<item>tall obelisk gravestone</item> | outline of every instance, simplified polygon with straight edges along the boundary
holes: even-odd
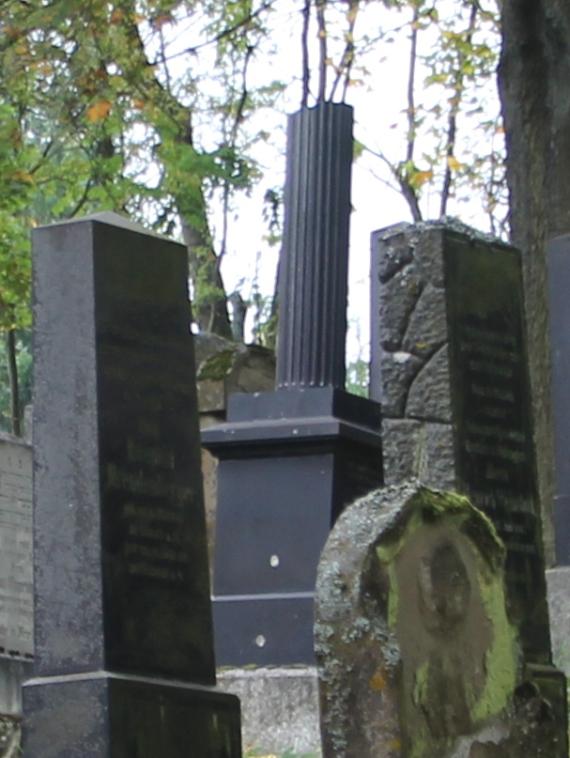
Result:
[[[352,149],[352,109],[344,104],[323,103],[289,117],[284,239],[280,263],[279,300],[279,332],[276,391],[229,397],[228,423],[203,431],[203,444],[221,460],[218,469],[218,496],[214,574],[214,612],[217,662],[228,665],[313,664],[313,602],[318,558],[335,519],[347,503],[381,484],[382,479],[380,405],[344,391],[348,246]]]
[[[492,520],[507,549],[506,575],[509,616],[520,632],[527,674],[556,710],[561,734],[565,734],[565,684],[563,675],[552,666],[546,593],[540,507],[538,499],[525,334],[525,322],[520,251],[456,224],[452,228],[439,222],[392,227],[373,234],[371,388],[373,397],[383,400],[383,435],[386,481],[391,484],[414,475],[427,485],[462,492]]]
[[[216,691],[196,401],[185,247],[149,234],[111,213],[41,229],[34,235],[34,367],[35,373],[34,428],[35,462],[34,505],[36,677],[24,687],[25,758],[233,758],[241,756],[238,700]]]

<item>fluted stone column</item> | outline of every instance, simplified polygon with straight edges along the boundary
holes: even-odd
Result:
[[[216,546],[214,561],[214,618],[217,662],[222,665],[280,665],[313,663],[313,604],[317,561],[334,520],[349,502],[382,484],[380,405],[344,391],[350,182],[352,155],[352,109],[344,104],[322,103],[289,117],[284,240],[280,261],[279,326],[276,392],[231,395],[228,404],[227,423],[202,431],[202,444],[219,459]]]
[[[331,103],[322,103],[314,108],[302,110],[289,117],[284,231],[279,288],[279,334],[277,368],[277,387],[282,388],[331,386],[344,389],[348,258],[353,112],[350,106]]]

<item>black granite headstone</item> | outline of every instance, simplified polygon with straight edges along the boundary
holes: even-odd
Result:
[[[36,656],[35,678],[24,687],[25,737],[24,746],[26,758],[83,758],[99,756],[150,758],[236,758],[241,755],[238,699],[216,692],[194,371],[185,247],[152,235],[114,215],[104,214],[38,230],[34,238],[34,434],[35,456],[34,509]]]
[[[506,572],[510,618],[519,628],[526,661],[546,682],[551,676],[563,687],[561,675],[552,669],[540,513],[537,489],[525,331],[521,262],[519,251],[496,240],[490,240],[464,227],[434,223],[391,227],[373,236],[372,371],[374,396],[384,400],[383,437],[386,481],[392,484],[413,474],[430,486],[453,489],[469,495],[473,503],[491,518],[507,548]]]

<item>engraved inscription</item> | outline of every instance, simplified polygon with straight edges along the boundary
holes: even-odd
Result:
[[[186,542],[186,513],[196,496],[194,489],[185,483],[180,483],[175,475],[176,463],[175,449],[171,445],[158,443],[163,437],[156,413],[158,407],[156,402],[152,409],[155,413],[136,419],[131,435],[127,436],[123,453],[105,466],[107,488],[113,496],[118,515],[121,535],[121,559],[128,575],[132,577],[142,577],[179,589],[187,588],[189,579],[189,558]]]
[[[516,395],[519,386],[515,380],[522,370],[520,354],[513,335],[507,334],[495,325],[480,319],[471,316],[458,323],[458,344],[462,363],[466,397],[464,422],[461,443],[464,452],[473,459],[473,464],[477,471],[478,480],[494,488],[498,485],[507,490],[516,489],[520,479],[520,468],[532,465],[522,419],[517,411],[523,399]]]

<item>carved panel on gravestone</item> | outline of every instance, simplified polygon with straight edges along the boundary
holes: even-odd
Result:
[[[554,758],[566,756],[563,679],[538,682],[528,678],[521,664],[521,648],[516,627],[508,618],[504,585],[504,549],[491,523],[462,496],[434,491],[410,483],[377,491],[351,505],[339,518],[323,552],[318,574],[315,636],[319,673],[324,758],[399,758],[403,755],[415,758],[520,758],[524,746],[525,754]]]
[[[30,445],[8,435],[0,435],[0,645],[0,656],[30,659],[34,653],[33,638],[32,490],[32,451]]]

